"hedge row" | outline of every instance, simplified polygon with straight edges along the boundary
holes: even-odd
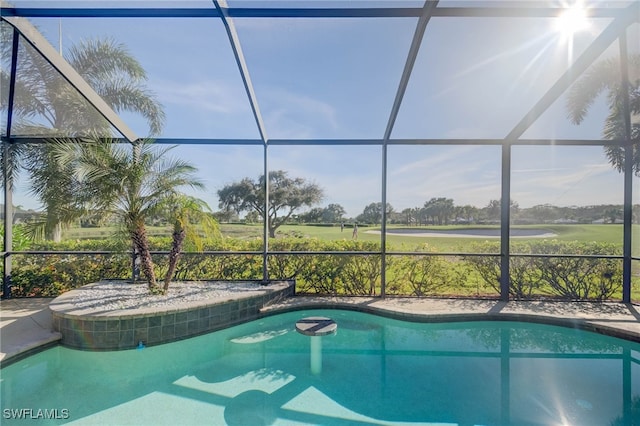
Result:
[[[512,256],[510,268],[510,294],[513,299],[531,299],[543,297],[571,300],[609,300],[620,295],[622,280],[622,262],[618,259],[583,257],[573,256],[608,255],[620,256],[619,250],[613,244],[590,242],[537,241],[512,244],[512,253],[532,256]],[[310,293],[328,295],[379,295],[381,286],[381,260],[379,243],[360,241],[322,241],[314,239],[286,238],[270,241],[270,252],[368,252],[372,254],[270,254],[266,261],[271,279],[296,279],[298,293]],[[500,291],[500,256],[442,256],[426,252],[424,244],[415,255],[387,255],[386,260],[386,293],[392,295],[431,296],[498,296]],[[12,295],[17,297],[32,296],[53,296],[88,283],[111,278],[131,278],[131,255],[120,250],[120,254],[52,255],[14,255],[12,275]],[[185,253],[180,260],[174,280],[237,280],[262,278],[262,254],[230,254],[212,255],[197,253]],[[56,244],[41,244],[31,250],[80,250],[84,251],[117,250],[117,245],[105,246],[105,241],[79,241]],[[261,251],[261,241],[225,239],[215,245],[206,247],[206,251]],[[473,253],[499,253],[499,242],[484,242],[473,245]],[[154,255],[156,273],[162,278],[167,268],[167,256]],[[151,238],[152,250],[160,251],[169,246],[168,238]],[[536,257],[545,254],[570,256]]]
[[[511,257],[510,261],[509,292],[511,299],[530,299],[536,296],[546,296],[566,300],[594,300],[598,301],[609,300],[615,295],[619,295],[622,287],[622,260],[612,258],[597,258],[588,256],[621,256],[621,251],[612,243],[563,241],[549,240],[531,242],[517,242],[510,245]],[[499,291],[501,274],[500,267],[500,259],[495,257],[474,257],[464,258],[479,274],[488,285]],[[472,251],[480,253],[494,253],[499,251],[499,242],[485,242],[473,246]]]

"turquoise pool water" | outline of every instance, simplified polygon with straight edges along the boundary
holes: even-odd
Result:
[[[18,424],[175,425],[304,425],[613,425],[640,424],[640,344],[567,328],[512,322],[410,323],[356,312],[336,310],[308,310],[277,315],[176,343],[121,352],[85,352],[56,347],[1,369],[2,425]],[[322,371],[314,375],[310,369],[310,337],[295,332],[296,320],[315,315],[328,316],[338,323],[338,334],[322,337]]]

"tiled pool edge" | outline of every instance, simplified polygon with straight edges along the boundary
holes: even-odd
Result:
[[[100,351],[134,349],[141,342],[146,346],[158,345],[204,334],[258,318],[262,309],[267,305],[281,301],[295,294],[295,281],[278,281],[266,285],[258,291],[243,297],[236,297],[226,300],[202,301],[198,303],[175,308],[165,308],[113,311],[105,313],[73,310],[61,300],[56,299],[50,304],[53,320],[53,329],[61,334],[60,345],[76,349]]]

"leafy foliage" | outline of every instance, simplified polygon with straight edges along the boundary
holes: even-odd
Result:
[[[193,199],[181,198],[179,190],[184,187],[203,189],[204,185],[195,177],[196,168],[182,160],[169,158],[167,154],[172,147],[157,149],[150,141],[139,142],[130,147],[92,137],[85,139],[82,144],[76,144],[73,149],[66,145],[57,154],[62,163],[73,165],[73,169],[80,186],[81,199],[91,201],[93,209],[118,220],[123,227],[140,256],[142,271],[147,279],[150,292],[167,292],[168,280],[162,288],[157,285],[146,232],[146,221],[156,213],[167,211],[178,233],[172,245],[172,264],[168,267],[167,274],[171,277],[186,234],[185,228],[189,217],[189,212],[202,211],[203,206]]]
[[[580,124],[585,118],[589,110],[600,95],[605,93],[609,111],[603,130],[604,139],[617,140],[624,140],[628,138],[625,122],[624,98],[628,96],[631,115],[631,140],[637,141],[640,137],[640,122],[638,118],[640,114],[640,54],[629,55],[628,62],[628,80],[625,88],[622,84],[619,58],[609,58],[596,63],[570,88],[567,98],[567,109],[570,120],[575,124]],[[611,165],[621,172],[624,170],[624,162],[625,152],[623,145],[605,145],[605,152]],[[632,145],[633,169],[636,175],[640,177],[640,150],[637,143]]]
[[[511,255],[509,295],[515,299],[530,299],[535,296],[544,296],[566,300],[592,300],[603,301],[620,292],[622,284],[622,262],[618,259],[588,257],[595,255],[608,255],[617,256],[621,255],[620,249],[613,244],[597,242],[564,242],[556,240],[545,241],[512,243],[510,251],[524,256]],[[469,256],[465,259],[478,273],[487,285],[499,292],[501,272],[499,256],[484,257]],[[475,251],[482,253],[495,253],[499,251],[499,242],[487,242],[473,246]]]
[[[90,135],[111,136],[112,125],[75,89],[34,49],[23,41],[19,48],[20,68],[15,85],[17,94],[13,106],[14,120],[11,133],[24,135],[33,134],[55,137],[73,137]],[[73,44],[65,54],[65,59],[90,85],[111,108],[118,112],[132,112],[140,115],[147,121],[150,135],[160,134],[165,118],[165,114],[154,93],[147,88],[147,76],[139,62],[132,56],[125,46],[111,39],[90,39]],[[36,228],[46,238],[61,241],[62,227],[79,218],[83,212],[82,206],[77,202],[77,184],[70,164],[57,160],[52,144],[28,145],[10,144],[5,152],[4,143],[0,153],[0,164],[8,155],[8,186],[13,187],[21,170],[26,171],[29,178],[30,191],[46,208]],[[0,52],[5,60],[3,64],[9,64],[12,32],[8,25],[1,28],[0,35],[4,44]],[[8,69],[0,69],[0,82],[9,87]]]
[[[47,251],[53,250],[64,251],[87,251],[87,254],[20,255],[13,255],[14,261],[14,266],[12,270],[12,297],[51,297],[80,286],[103,279],[120,278],[130,276],[131,266],[131,256],[126,253],[118,253],[118,243],[114,241],[85,241],[79,242],[69,241],[60,243],[46,242],[31,245],[28,250]],[[92,254],[101,251],[112,251],[115,253],[103,254]]]
[[[510,296],[514,299],[523,300],[543,297],[566,300],[607,300],[619,295],[621,288],[621,261],[617,259],[597,259],[589,255],[620,255],[612,243],[540,241],[515,243],[512,252],[534,256],[516,256],[512,257]],[[295,279],[298,293],[325,295],[373,296],[381,293],[380,245],[376,242],[344,240],[321,241],[317,239],[291,237],[271,240],[267,265],[271,279]],[[484,256],[446,257],[430,251],[429,247],[419,246],[414,255],[388,255],[386,263],[386,293],[390,295],[417,296],[499,296],[500,256]],[[52,255],[14,255],[13,282],[13,296],[51,296],[105,278],[125,279],[131,277],[131,253],[122,250],[115,240],[34,244],[30,250],[76,250],[80,251],[121,250],[120,254]],[[262,278],[262,239],[243,240],[226,238],[206,241],[202,250],[216,253],[186,252],[175,270],[174,280],[258,280]],[[150,237],[150,252],[166,251],[172,242],[172,237]],[[169,266],[167,255],[153,254],[153,267],[156,274],[165,274]],[[499,252],[498,242],[484,242],[474,245],[474,252],[489,254]],[[300,254],[282,253],[292,251]]]
[[[30,247],[31,241],[28,230],[25,226],[20,224],[15,224],[17,225],[13,225],[12,232],[12,251],[22,251],[26,250]],[[4,224],[0,222],[0,239],[4,240]]]
[[[267,215],[265,212],[265,175],[260,176],[257,181],[253,181],[249,178],[245,178],[240,181],[228,185],[218,191],[219,207],[224,211],[228,211],[257,213],[263,220],[268,214],[269,235],[275,238],[275,231],[291,217],[300,207],[313,205],[321,201],[323,197],[323,191],[318,185],[308,182],[302,178],[290,178],[285,170],[269,171],[269,203]]]

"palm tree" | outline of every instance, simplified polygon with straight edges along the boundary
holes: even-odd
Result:
[[[182,160],[167,158],[167,153],[174,147],[156,148],[147,141],[135,144],[131,147],[100,138],[85,138],[71,150],[65,145],[57,145],[57,159],[73,168],[74,176],[79,188],[77,200],[85,203],[85,207],[117,219],[130,239],[141,260],[141,269],[147,280],[150,291],[156,293],[164,292],[157,284],[150,252],[145,223],[148,218],[161,212],[168,198],[176,196],[181,187],[203,188],[203,184],[194,177],[195,167]]]
[[[178,260],[182,251],[185,240],[193,243],[196,249],[200,251],[203,249],[203,244],[204,240],[198,231],[202,230],[206,237],[219,237],[220,233],[218,223],[210,213],[210,208],[203,200],[181,194],[174,194],[165,201],[164,209],[166,213],[173,225],[172,240],[172,245],[169,256],[169,263],[167,272],[165,276],[163,292],[167,292],[170,282],[174,275],[177,267]],[[199,224],[199,229],[193,224],[195,223]]]
[[[92,134],[111,136],[111,125],[93,109],[64,79],[51,69],[50,65],[36,52],[28,47],[23,47],[20,53],[20,71],[17,77],[14,110],[15,123],[11,134],[31,134],[70,137]],[[68,50],[66,58],[69,63],[115,111],[129,111],[142,115],[148,123],[150,136],[161,133],[165,115],[154,94],[145,88],[147,77],[145,71],[137,60],[133,58],[124,45],[109,39],[95,39],[81,42]],[[22,168],[28,173],[33,195],[40,199],[46,209],[46,217],[42,222],[48,238],[58,241],[61,237],[61,225],[77,218],[80,213],[64,201],[72,199],[70,191],[74,187],[65,164],[56,164],[55,157],[48,144],[27,147],[16,145],[21,151],[12,146],[8,151],[10,163],[9,187],[13,186],[18,171]],[[3,70],[0,82],[8,88],[8,74]]]
[[[567,107],[570,120],[575,124],[580,124],[583,120],[596,99],[602,94],[606,95],[609,111],[603,130],[603,137],[607,139],[625,140],[627,137],[624,122],[625,118],[623,104],[624,96],[629,96],[632,118],[631,139],[637,141],[640,137],[640,87],[640,55],[636,54],[629,57],[628,64],[628,93],[624,93],[620,70],[620,62],[618,58],[611,58],[595,63],[569,90],[567,100]],[[621,173],[624,169],[624,148],[617,145],[609,145],[604,148],[609,162]],[[633,168],[636,174],[640,176],[640,151],[637,144],[633,144]]]

